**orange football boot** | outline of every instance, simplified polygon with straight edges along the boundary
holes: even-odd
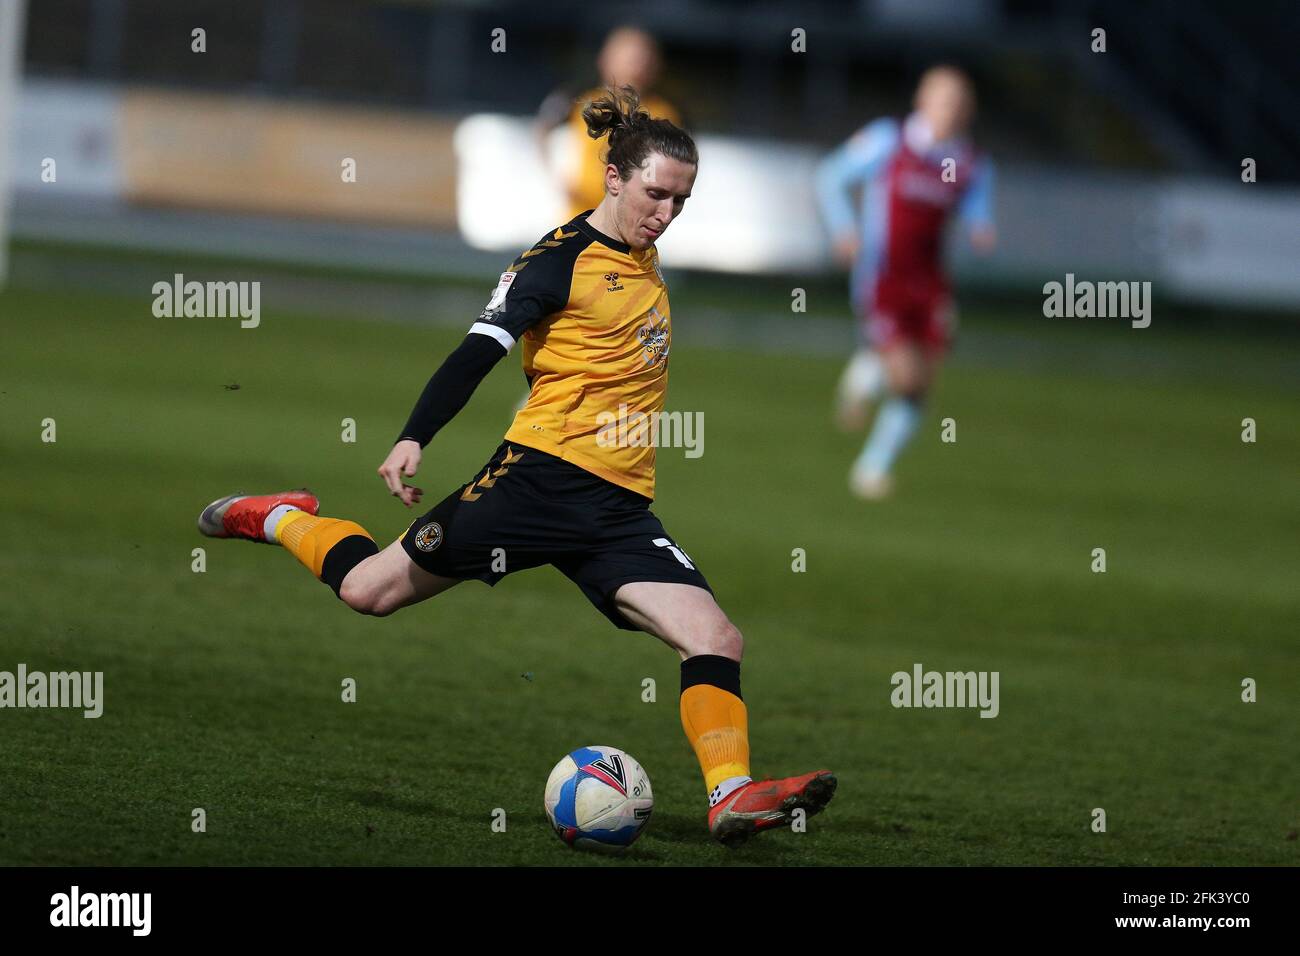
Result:
[[[207,536],[221,538],[237,537],[265,543],[272,543],[265,525],[268,514],[279,505],[289,505],[313,515],[317,514],[319,506],[318,498],[304,488],[290,491],[265,495],[251,496],[238,493],[214,501],[205,508],[198,519],[198,527],[201,533]]]
[[[776,827],[789,826],[795,811],[801,809],[810,817],[824,809],[834,795],[838,779],[829,771],[823,770],[799,776],[775,780],[752,781],[736,789],[709,811],[709,828],[713,836],[728,847],[738,846],[755,833]]]

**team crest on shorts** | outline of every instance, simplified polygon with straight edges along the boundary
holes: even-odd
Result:
[[[426,552],[433,552],[443,541],[443,530],[439,522],[430,522],[419,529],[416,533],[414,539],[415,546],[420,550]]]

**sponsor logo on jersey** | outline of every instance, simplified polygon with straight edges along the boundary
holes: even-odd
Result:
[[[907,199],[943,208],[951,207],[957,197],[957,188],[952,184],[943,182],[932,171],[920,172],[908,170],[901,173],[898,179],[898,191],[900,196]]]
[[[642,346],[644,363],[648,365],[654,365],[667,360],[669,349],[669,331],[668,318],[661,314],[655,306],[646,316],[645,324],[638,330],[638,336]]]

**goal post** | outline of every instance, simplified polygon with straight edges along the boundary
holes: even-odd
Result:
[[[8,267],[12,197],[12,164],[15,151],[17,97],[21,79],[23,38],[25,34],[26,0],[0,0],[0,289],[6,284]]]

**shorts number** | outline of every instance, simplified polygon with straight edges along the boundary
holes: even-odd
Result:
[[[694,570],[695,567],[685,552],[673,544],[667,538],[658,538],[653,540],[653,544],[660,547],[665,547],[672,551],[677,560],[687,568]]]

